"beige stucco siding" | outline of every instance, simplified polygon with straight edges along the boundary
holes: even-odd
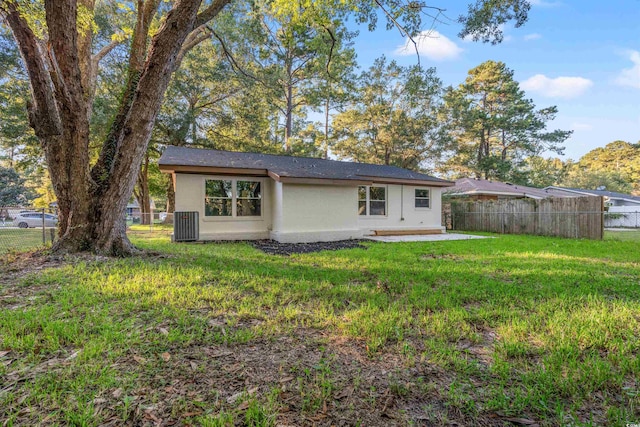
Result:
[[[324,185],[280,183],[266,177],[228,176],[176,173],[176,211],[199,211],[199,240],[246,240],[271,238],[286,243],[342,240],[356,238],[371,234],[376,230],[396,230],[441,229],[441,189],[436,187],[418,187],[407,185],[383,185],[387,190],[387,214],[383,216],[358,216],[358,187],[354,185]],[[261,217],[205,217],[205,181],[208,179],[261,181]],[[415,188],[429,188],[431,208],[415,208],[415,192]]]
[[[435,187],[419,187],[407,185],[381,185],[376,184],[376,186],[383,186],[387,188],[387,215],[383,216],[358,216],[358,225],[365,235],[373,234],[373,230],[396,230],[445,229],[441,225],[441,188]],[[430,189],[430,208],[415,208],[415,189]]]
[[[358,227],[357,210],[357,186],[296,184],[291,184],[275,183],[273,226],[271,237],[282,242],[334,241],[361,237],[361,232]]]
[[[199,240],[225,240],[264,239],[269,238],[269,232],[271,228],[272,211],[271,200],[272,186],[273,181],[269,178],[262,178],[246,176],[223,176],[192,174],[177,174],[176,175],[176,211],[199,211]],[[208,179],[234,180],[261,181],[262,204],[260,217],[205,217],[205,182]]]

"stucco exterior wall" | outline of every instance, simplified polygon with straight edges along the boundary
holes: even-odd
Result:
[[[296,184],[276,182],[270,178],[243,176],[225,176],[177,173],[176,178],[176,211],[199,211],[199,240],[246,240],[271,238],[284,243],[292,243],[341,240],[357,238],[372,234],[374,230],[398,230],[445,229],[441,225],[441,189],[436,187],[418,187],[407,185],[384,185],[387,190],[387,214],[383,216],[358,216],[358,186]],[[205,181],[208,179],[261,181],[262,185],[261,198],[261,217],[205,217]],[[415,208],[415,188],[429,188],[431,206],[427,208]]]
[[[444,232],[446,228],[441,225],[441,195],[442,189],[438,187],[419,187],[407,185],[380,185],[376,184],[376,186],[383,186],[387,188],[387,215],[383,216],[358,216],[358,226],[362,230],[364,235],[372,235],[374,230],[410,230],[437,229]],[[415,208],[415,189],[430,189],[430,208]]]
[[[271,197],[273,182],[270,178],[243,176],[224,176],[193,174],[177,174],[176,175],[176,190],[175,207],[176,211],[199,211],[199,240],[240,240],[267,239],[271,228],[272,214]],[[205,181],[208,179],[261,181],[261,217],[205,217]]]
[[[274,216],[271,238],[286,243],[342,240],[356,238],[360,238],[362,234],[358,226],[357,213],[357,186],[294,184],[284,184],[276,182],[274,194]]]

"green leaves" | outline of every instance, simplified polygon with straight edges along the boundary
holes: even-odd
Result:
[[[422,69],[416,66],[404,67],[399,65],[394,61],[388,62],[384,56],[376,60],[374,65],[360,75],[356,94],[348,109],[334,117],[333,126],[336,142],[332,150],[340,157],[368,163],[389,164],[412,169],[419,169],[427,166],[424,161],[438,156],[440,147],[439,131],[441,126],[435,113],[440,104],[441,83],[435,74],[435,69]]]
[[[27,203],[32,196],[24,184],[24,179],[22,179],[14,169],[6,168],[0,166],[0,207],[13,206],[18,206]]]
[[[528,19],[528,13],[531,7],[528,0],[477,0],[475,4],[468,7],[468,14],[459,17],[457,21],[465,26],[459,34],[459,38],[470,37],[475,41],[489,42],[492,44],[497,44],[503,41],[503,26],[508,22],[515,21],[514,26],[517,28],[523,25]]]
[[[450,127],[450,135],[453,143],[450,149],[455,153],[449,160],[443,169],[461,175],[474,174],[478,177],[518,182],[522,180],[522,169],[525,157],[537,155],[544,151],[551,151],[561,154],[564,148],[561,144],[571,135],[572,131],[554,130],[550,131],[546,130],[547,122],[553,120],[558,109],[554,106],[538,110],[530,99],[525,98],[525,94],[513,78],[513,73],[503,62],[487,61],[471,70],[465,82],[455,89],[449,88],[445,97],[446,106],[444,113]]]

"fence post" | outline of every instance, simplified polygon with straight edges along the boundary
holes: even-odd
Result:
[[[46,245],[46,241],[45,222],[45,208],[42,208],[42,236],[43,246]]]

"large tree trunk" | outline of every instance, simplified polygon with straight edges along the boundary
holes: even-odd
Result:
[[[200,0],[177,0],[147,49],[149,30],[160,0],[137,0],[138,18],[132,39],[129,66],[129,81],[111,132],[102,147],[98,162],[92,169],[89,162],[89,119],[93,98],[96,58],[91,58],[91,32],[77,33],[77,0],[45,0],[48,45],[37,38],[13,0],[0,2],[0,8],[17,42],[31,83],[32,101],[29,106],[30,123],[43,148],[59,208],[59,237],[52,251],[63,252],[90,251],[114,255],[127,255],[136,251],[126,236],[125,209],[134,187],[148,144],[154,122],[170,79],[184,53],[185,40],[192,42],[191,32],[216,16],[230,0],[216,0],[198,15]],[[83,6],[91,11],[93,0],[80,0]],[[98,55],[106,54],[103,49]]]

